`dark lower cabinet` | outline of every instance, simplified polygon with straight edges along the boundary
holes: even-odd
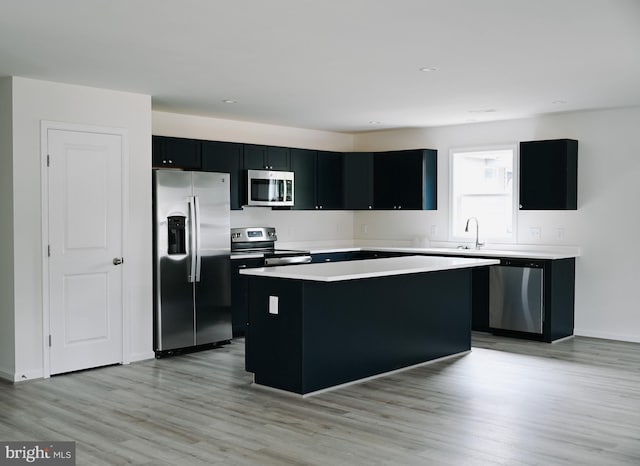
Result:
[[[577,171],[578,141],[569,139],[520,142],[520,210],[577,210]]]
[[[332,282],[321,282],[261,277],[249,277],[249,287],[248,368],[254,375],[255,383],[300,394],[305,394],[447,356],[469,351],[471,347],[471,272],[468,268],[434,272]]]
[[[499,335],[549,342],[573,335],[574,327],[575,285],[575,259],[570,257],[565,259],[543,260],[531,260],[523,259],[523,261],[534,261],[542,264],[543,274],[543,334],[538,334],[490,328],[490,267],[482,267],[474,268],[472,274],[472,327],[473,331],[489,332]],[[466,256],[454,255],[453,257],[484,258],[495,259],[495,257],[472,255]],[[522,292],[519,288],[516,292]]]
[[[154,168],[179,168],[189,170],[197,170],[201,169],[201,141],[192,139],[181,138],[160,136],[152,136],[152,164]]]
[[[479,267],[472,270],[472,301],[473,305],[472,312],[472,328],[474,331],[489,332],[489,267]]]
[[[573,335],[574,329],[575,285],[575,258],[547,261],[544,267],[544,295],[545,317],[543,329],[543,341],[550,342],[562,338]]]
[[[202,171],[230,173],[230,204],[232,210],[241,210],[245,182],[243,175],[243,144],[226,142],[202,141]]]
[[[249,304],[248,299],[248,277],[239,274],[240,270],[253,267],[261,267],[263,264],[263,258],[257,258],[253,259],[231,259],[231,297],[232,325],[233,337],[245,336],[248,319],[248,308]]]

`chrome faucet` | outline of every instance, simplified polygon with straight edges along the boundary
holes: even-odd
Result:
[[[464,232],[469,232],[469,224],[471,220],[475,220],[476,228],[475,245],[475,249],[480,249],[480,247],[485,244],[484,243],[479,241],[479,223],[477,218],[475,217],[471,217],[467,219]]]

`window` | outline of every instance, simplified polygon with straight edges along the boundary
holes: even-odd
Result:
[[[508,242],[515,240],[514,225],[515,212],[514,193],[514,175],[515,146],[475,149],[452,149],[450,153],[451,217],[450,234],[452,240],[470,240],[475,238],[475,224],[471,224],[469,233],[464,231],[467,219],[477,217],[480,227],[479,232],[481,241]]]

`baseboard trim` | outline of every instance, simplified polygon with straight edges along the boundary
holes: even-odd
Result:
[[[44,378],[44,373],[42,369],[37,369],[28,371],[12,372],[8,371],[4,369],[0,369],[0,378],[8,381],[13,383],[22,382],[35,379],[40,379]]]
[[[152,351],[148,352],[140,353],[134,353],[129,355],[130,358],[129,362],[135,362],[147,360],[156,358],[155,357],[155,353]]]
[[[610,340],[634,343],[640,343],[640,336],[634,335],[629,335],[613,333],[596,331],[585,329],[575,328],[573,333],[577,336],[596,338]]]
[[[0,379],[7,380],[5,381],[13,382],[14,380],[14,375],[12,372],[8,371],[5,369],[0,368]]]

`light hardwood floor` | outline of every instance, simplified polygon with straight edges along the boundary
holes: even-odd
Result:
[[[310,397],[304,399],[251,386],[251,376],[243,371],[243,340],[236,340],[222,348],[183,356],[87,371],[17,384],[0,383],[0,440],[76,440],[79,465],[147,464],[152,465],[206,465],[217,464],[260,465],[303,464],[326,465],[640,465],[640,345],[577,337],[554,345],[476,334],[471,354]]]

